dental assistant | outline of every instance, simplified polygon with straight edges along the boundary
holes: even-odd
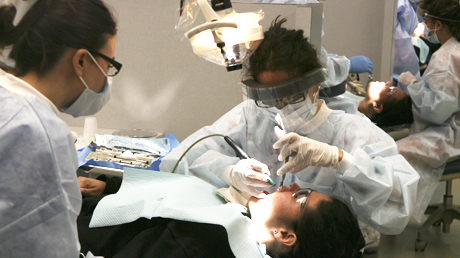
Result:
[[[406,227],[412,212],[419,175],[398,152],[396,145],[391,137],[363,117],[329,109],[323,101],[317,99],[319,88],[325,77],[315,50],[304,36],[302,30],[288,30],[280,26],[286,21],[276,19],[265,33],[263,41],[249,60],[248,74],[250,79],[243,82],[247,87],[249,100],[242,102],[215,122],[212,126],[206,126],[190,136],[164,158],[160,166],[160,171],[171,171],[175,164],[186,148],[202,137],[214,133],[227,135],[243,148],[248,155],[266,165],[271,172],[271,177],[279,186],[281,174],[286,174],[284,186],[296,181],[302,188],[309,187],[329,196],[338,198],[348,203],[361,221],[386,234],[398,234]],[[178,168],[181,173],[192,174],[217,185],[229,185],[227,175],[232,174],[240,161],[235,156],[235,152],[220,138],[209,138],[192,147],[179,164]],[[292,159],[285,164],[284,161],[289,155]]]
[[[460,142],[459,138],[460,130],[460,108],[459,104],[460,92],[460,5],[459,1],[442,0],[423,1],[418,7],[423,9],[425,22],[425,36],[431,43],[441,43],[442,45],[432,56],[427,68],[419,82],[410,72],[402,73],[398,81],[407,87],[408,93],[412,101],[412,109],[414,120],[409,136],[396,142],[400,152],[419,173],[421,178],[418,187],[419,192],[416,206],[415,217],[421,220],[425,210],[436,188],[444,170],[447,161],[457,159],[460,155]]]
[[[96,114],[109,99],[111,78],[121,69],[121,65],[114,60],[116,23],[111,13],[101,0],[41,0],[39,1],[16,1],[15,5],[4,5],[0,7],[0,49],[11,46],[9,57],[14,66],[5,71],[0,69],[0,97],[1,101],[0,122],[0,257],[79,257],[79,247],[76,219],[81,207],[81,198],[76,173],[78,162],[73,138],[67,125],[58,116],[60,111],[75,117]]]

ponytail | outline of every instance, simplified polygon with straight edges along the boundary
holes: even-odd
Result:
[[[116,35],[116,23],[111,13],[101,0],[38,0],[26,13],[17,26],[13,26],[14,17],[17,11],[14,6],[0,6],[0,52],[5,46],[14,45],[8,57],[15,61],[14,75],[19,76],[24,75],[31,71],[35,71],[38,75],[43,75],[53,69],[63,55],[69,45],[76,45],[97,51],[105,45],[109,37]]]

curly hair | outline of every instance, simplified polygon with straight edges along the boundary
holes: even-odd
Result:
[[[287,72],[290,77],[293,78],[316,68],[321,68],[316,49],[309,43],[308,38],[304,36],[303,30],[291,30],[281,27],[283,23],[287,22],[286,18],[279,20],[279,15],[272,23],[270,28],[264,32],[264,39],[256,50],[249,59],[249,68],[246,63],[246,77],[258,81],[259,75],[266,71],[282,71]]]

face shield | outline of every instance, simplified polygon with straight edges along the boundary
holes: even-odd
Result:
[[[315,115],[317,108],[316,104],[317,92],[312,101],[309,95],[309,90],[314,87],[320,85],[326,78],[324,68],[318,68],[302,75],[282,82],[271,84],[261,84],[252,79],[243,81],[247,96],[251,100],[248,104],[255,105],[258,110],[271,120],[275,122],[275,125],[285,133],[295,131],[303,124],[311,119]],[[249,113],[248,118],[252,115]],[[249,107],[247,110],[251,110]]]

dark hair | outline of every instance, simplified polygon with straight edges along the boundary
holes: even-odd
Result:
[[[0,50],[6,46],[13,45],[9,57],[15,61],[15,67],[14,72],[16,76],[22,76],[33,70],[42,76],[53,69],[64,53],[69,44],[81,46],[96,51],[105,46],[109,37],[116,35],[116,23],[111,13],[101,0],[38,0],[15,27],[12,23],[17,10],[12,6],[0,6]]]
[[[410,96],[406,95],[403,99],[393,99],[395,98],[390,99],[384,104],[382,112],[376,113],[370,118],[372,122],[376,123],[377,126],[382,127],[398,125],[407,124],[413,123],[412,102]]]
[[[365,242],[356,217],[351,211],[347,204],[336,198],[332,198],[332,200],[323,200],[314,208],[310,207],[305,209],[297,226],[297,242],[289,255],[280,255],[280,257],[299,257],[323,258],[321,257],[347,258],[356,257],[364,246]]]
[[[429,17],[436,21],[439,20],[443,25],[447,25],[455,38],[460,42],[460,2],[457,0],[424,0],[419,7],[424,10],[430,15],[435,16],[440,18]],[[448,21],[452,19],[454,21]]]
[[[303,30],[289,30],[280,26],[287,20],[285,18],[278,20],[280,17],[279,15],[272,23],[270,28],[264,32],[264,39],[256,50],[249,59],[249,67],[246,67],[247,72],[246,76],[251,77],[257,81],[260,74],[266,71],[285,71],[293,78],[316,68],[322,67],[318,59],[316,49],[308,42],[308,38],[304,37]]]

